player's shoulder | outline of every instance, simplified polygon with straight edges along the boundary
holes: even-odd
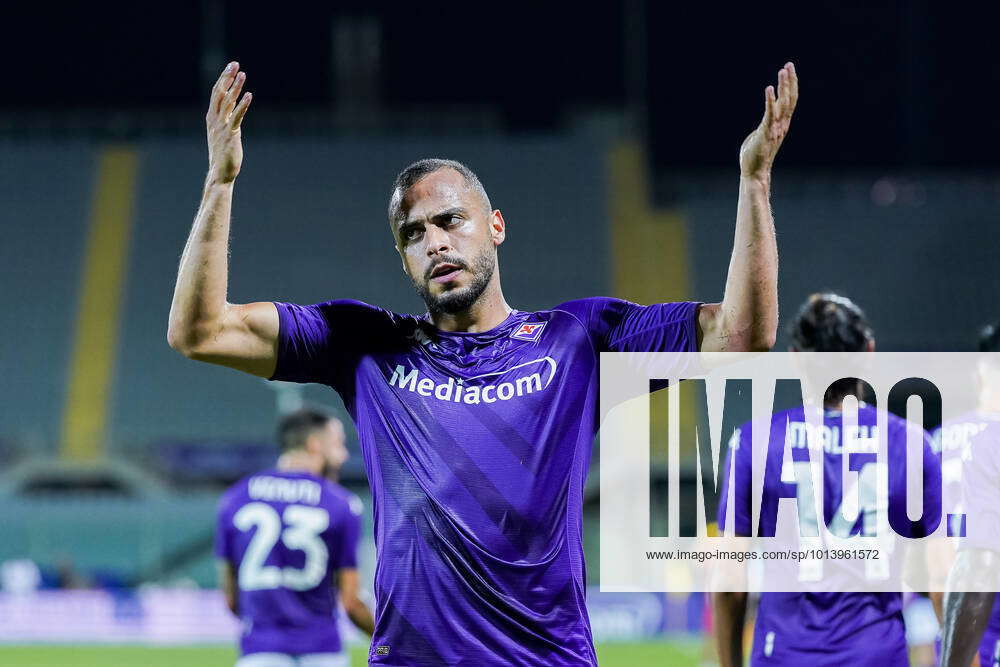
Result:
[[[234,505],[242,503],[248,500],[248,487],[250,480],[261,473],[255,472],[243,476],[226,488],[220,497],[217,505],[219,513],[223,513],[232,508]]]
[[[343,333],[353,327],[369,336],[377,332],[412,327],[422,319],[415,315],[400,313],[362,301],[353,299],[333,299],[311,304],[301,304],[275,301],[274,305],[278,310],[280,319],[317,320],[325,322],[330,329]]]
[[[362,301],[353,299],[335,299],[313,304],[309,307],[319,312],[328,319],[337,318],[339,322],[355,320],[360,324],[381,324],[389,326],[398,326],[407,322],[419,320],[417,316],[409,314],[400,313]]]
[[[515,311],[512,321],[512,337],[527,340],[535,340],[539,338],[543,331],[548,332],[556,328],[563,334],[576,332],[585,336],[589,333],[588,306],[582,303],[589,300],[587,298],[563,303],[551,308],[528,311]]]
[[[245,474],[227,488],[225,494],[232,495],[238,495],[242,493],[246,493],[251,480],[262,475],[278,474],[278,470],[265,469],[267,470],[260,470]]]
[[[897,445],[906,443],[910,430],[915,424],[906,418],[870,404],[859,406],[858,419],[858,424],[869,424],[878,429],[884,428],[886,441]],[[917,422],[916,425],[922,437],[925,457],[925,462],[931,458],[936,461],[940,461],[939,439]],[[905,456],[905,448],[890,447],[890,456]]]
[[[806,422],[805,409],[803,405],[796,406],[772,412],[767,415],[754,416],[752,419],[745,422],[737,428],[742,432],[749,432],[758,421],[763,422],[768,422],[769,428],[777,426],[783,427],[790,422]]]
[[[888,434],[890,438],[899,438],[904,437],[910,422],[905,417],[892,413],[887,410],[868,405],[859,406],[859,420],[864,419],[876,424],[876,420],[880,418],[884,421]],[[920,426],[926,440],[931,440],[931,434]]]
[[[604,296],[592,296],[565,301],[553,307],[551,311],[569,314],[585,324],[595,319],[599,319],[603,313],[610,311],[619,311],[629,307],[633,307],[637,304],[621,299]]]
[[[584,328],[600,336],[608,334],[624,326],[619,332],[620,336],[626,338],[651,329],[663,329],[672,325],[693,326],[701,303],[693,301],[662,302],[644,306],[631,301],[613,297],[601,296],[594,296],[563,302],[552,310],[566,313],[577,319]],[[692,329],[689,336],[693,342],[695,334]]]
[[[953,450],[960,450],[967,439],[966,435],[980,429],[978,413],[974,412],[968,412],[957,416],[946,419],[939,425],[930,431],[932,447],[936,454],[942,455]]]
[[[784,429],[789,422],[801,422],[805,421],[803,406],[797,406],[772,413],[766,418],[762,416],[744,422],[735,428],[729,436],[728,446],[733,449],[739,450],[742,444],[747,444],[751,443],[754,426],[758,419],[762,422],[767,418],[766,433],[777,427]],[[747,452],[750,448],[744,448]]]
[[[565,301],[551,308],[534,312],[529,314],[535,317],[565,322],[578,326],[580,330],[589,334],[594,330],[606,328],[624,312],[630,308],[637,307],[637,304],[617,298],[602,296],[592,296]]]
[[[1000,428],[1000,413],[977,411],[966,412],[960,415],[944,420],[940,426],[934,429],[934,433],[975,434],[988,430],[995,431]]]
[[[364,507],[363,501],[354,493],[339,484],[329,480],[324,480],[323,491],[324,500],[327,505],[343,513],[348,513],[355,516],[359,516],[362,514]]]
[[[864,402],[860,402],[857,407],[856,414],[856,419],[859,426],[867,426],[879,428],[884,425],[889,439],[903,438],[908,427],[908,420],[874,404]],[[825,420],[837,426],[847,418],[843,409],[827,410]],[[930,435],[927,431],[921,428],[925,440],[929,441]]]
[[[1000,418],[1000,414],[980,412],[973,415],[957,429],[955,433],[951,434],[951,447],[962,451],[964,456],[977,464],[987,461],[994,466],[1000,464]]]

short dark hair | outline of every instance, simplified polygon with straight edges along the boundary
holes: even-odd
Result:
[[[317,408],[306,408],[284,415],[279,422],[277,430],[277,439],[282,453],[304,447],[309,436],[315,432],[324,429],[333,418],[331,415]]]
[[[489,198],[479,178],[468,166],[455,160],[439,158],[425,158],[411,164],[401,171],[395,179],[389,201],[388,212],[389,223],[393,223],[399,218],[403,199],[410,188],[425,176],[445,168],[450,168],[461,174],[468,186],[478,192],[483,199],[488,210],[492,208]]]
[[[860,307],[847,297],[830,292],[812,294],[801,307],[790,329],[794,349],[802,351],[849,352],[863,351],[873,338],[872,328]]]
[[[1000,351],[1000,322],[986,325],[980,329],[978,339],[978,347],[980,352],[996,352]]]

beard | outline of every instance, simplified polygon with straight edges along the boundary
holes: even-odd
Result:
[[[448,262],[472,273],[472,281],[465,287],[452,289],[437,295],[432,294],[429,288],[430,274],[436,264],[428,268],[422,282],[413,281],[416,290],[431,314],[455,314],[468,310],[480,297],[488,285],[495,269],[496,261],[496,254],[487,249],[477,256],[471,265],[455,257],[444,257],[437,263]]]

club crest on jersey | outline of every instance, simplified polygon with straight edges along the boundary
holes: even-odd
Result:
[[[522,323],[511,335],[512,338],[529,341],[536,341],[538,340],[545,325],[545,321],[540,323]]]

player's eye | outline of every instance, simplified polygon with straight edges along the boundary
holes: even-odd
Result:
[[[412,226],[404,229],[402,233],[402,238],[407,241],[410,242],[417,240],[423,232],[423,228],[416,226]]]

